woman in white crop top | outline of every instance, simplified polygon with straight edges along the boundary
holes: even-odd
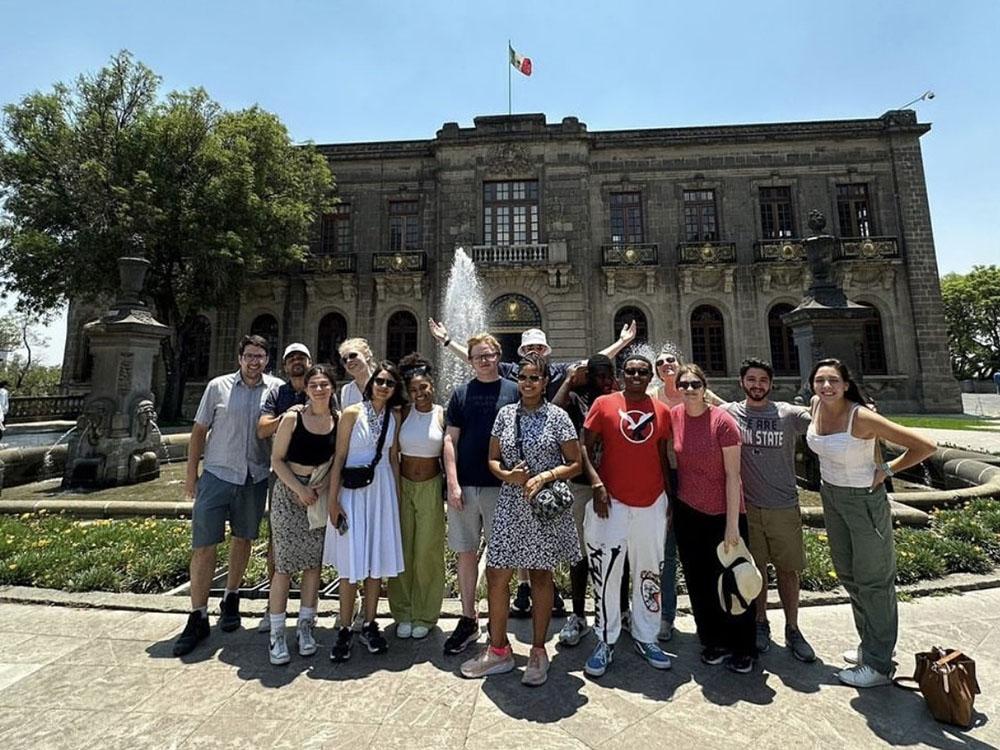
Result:
[[[445,514],[443,501],[441,461],[444,433],[444,409],[434,402],[433,369],[431,363],[420,355],[414,353],[400,359],[399,367],[411,404],[404,405],[398,439],[400,455],[400,516],[404,561],[404,572],[389,581],[388,596],[390,610],[396,622],[396,635],[401,638],[424,638],[437,621],[442,607],[445,577],[444,562]]]
[[[812,400],[812,421],[807,433],[807,443],[820,460],[824,517],[831,556],[838,578],[848,593],[861,639],[860,647],[844,654],[845,661],[852,665],[837,673],[840,681],[859,688],[890,684],[894,668],[892,657],[898,630],[895,584],[896,568],[891,515],[884,483],[887,478],[932,456],[936,444],[921,434],[891,422],[869,408],[846,366],[837,359],[825,359],[815,364],[809,379],[815,395]],[[890,462],[884,462],[876,447],[880,438],[904,447],[904,452]]]

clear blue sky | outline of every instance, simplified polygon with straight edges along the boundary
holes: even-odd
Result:
[[[577,115],[591,130],[864,117],[877,116],[932,89],[937,97],[916,106],[920,120],[934,124],[922,143],[940,270],[965,272],[975,264],[1000,262],[1000,231],[995,220],[999,205],[1000,67],[993,49],[1000,26],[1000,2],[911,0],[815,2],[776,0],[769,2],[564,2],[511,3],[441,2],[266,2],[262,1],[72,2],[0,0],[0,103],[14,102],[26,93],[101,67],[114,52],[125,47],[163,77],[163,91],[201,86],[228,109],[257,104],[281,116],[295,139],[322,142],[430,138],[446,120],[469,126],[474,115],[507,112],[506,39],[534,61],[534,75],[514,78],[514,111],[546,113],[550,120]],[[47,361],[60,361],[63,331],[55,323]]]

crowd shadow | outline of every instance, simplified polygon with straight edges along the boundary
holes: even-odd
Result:
[[[969,736],[968,732],[986,725],[989,720],[988,716],[980,712],[975,712],[972,725],[969,730],[936,721],[927,707],[924,698],[918,693],[887,686],[860,691],[850,702],[851,707],[864,717],[869,728],[884,743],[895,746],[923,745],[944,750],[993,750],[995,746]]]

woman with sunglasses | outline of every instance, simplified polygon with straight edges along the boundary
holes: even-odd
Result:
[[[398,365],[411,403],[403,406],[399,433],[400,471],[400,521],[404,562],[404,571],[389,581],[388,598],[391,613],[396,623],[396,637],[422,639],[436,623],[441,611],[445,581],[444,555],[445,513],[442,498],[442,456],[445,420],[443,406],[434,403],[433,365],[419,354],[413,353],[402,358]]]
[[[360,403],[363,399],[363,393],[375,368],[375,359],[369,344],[366,339],[357,337],[344,340],[337,349],[344,367],[352,379],[341,387],[340,400],[341,408],[345,409],[349,406]]]
[[[705,396],[709,384],[701,368],[692,363],[677,368],[676,385],[683,403],[671,409],[678,477],[677,496],[673,517],[678,551],[702,649],[701,660],[710,665],[726,664],[732,672],[750,673],[756,657],[754,608],[748,606],[741,614],[731,615],[721,607],[717,584],[724,569],[716,551],[721,541],[727,552],[749,538],[740,478],[741,435],[735,419],[722,409],[707,403]]]
[[[489,642],[479,657],[465,662],[460,669],[464,677],[477,678],[511,671],[515,664],[507,633],[507,623],[510,600],[509,586],[515,569],[528,569],[534,603],[532,610],[533,637],[528,663],[521,682],[532,687],[542,685],[547,679],[549,660],[545,647],[554,594],[553,569],[562,562],[572,564],[581,558],[580,544],[572,514],[568,507],[556,518],[541,520],[533,513],[531,499],[552,481],[570,479],[581,471],[579,439],[568,414],[545,400],[547,361],[541,355],[530,353],[521,356],[517,378],[520,401],[501,408],[494,423],[489,449],[489,469],[503,482],[498,499],[486,561],[489,610]]]
[[[311,524],[309,508],[316,505],[321,494],[327,492],[328,471],[336,443],[337,415],[331,404],[336,378],[330,365],[315,365],[305,372],[304,381],[307,402],[303,408],[285,412],[278,426],[272,450],[272,468],[277,477],[271,497],[270,520],[274,550],[275,571],[271,580],[268,606],[270,625],[269,660],[274,665],[287,664],[290,659],[285,633],[286,613],[290,576],[301,571],[301,603],[296,631],[296,638],[300,656],[312,656],[318,649],[313,635],[324,546],[325,527]]]
[[[867,407],[865,399],[846,365],[835,359],[823,359],[814,366],[809,378],[813,390],[812,419],[806,435],[808,447],[819,457],[824,520],[833,564],[839,580],[848,593],[861,641],[860,648],[846,652],[843,659],[852,665],[837,674],[842,683],[861,688],[890,684],[894,670],[892,657],[897,637],[898,621],[895,587],[896,565],[891,515],[884,480],[934,454],[935,443],[916,432],[893,423]],[[903,447],[905,451],[891,462],[884,462],[877,448],[877,440],[887,440]]]
[[[358,582],[364,581],[363,620],[360,639],[371,654],[386,653],[388,645],[375,620],[381,579],[396,577],[404,569],[398,505],[398,444],[396,440],[397,409],[403,402],[401,379],[394,363],[384,361],[379,363],[365,387],[362,402],[346,408],[341,418],[329,487],[329,520],[326,531],[324,563],[335,567],[340,577],[339,588],[340,615],[336,642],[331,652],[331,661],[342,662],[350,657],[353,638],[351,623]],[[350,484],[361,484],[353,488],[345,486],[344,477],[349,474]]]

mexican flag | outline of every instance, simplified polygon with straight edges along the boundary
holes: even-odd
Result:
[[[530,76],[532,72],[532,63],[530,58],[524,56],[517,52],[509,45],[509,55],[510,63],[513,67],[526,76]]]

